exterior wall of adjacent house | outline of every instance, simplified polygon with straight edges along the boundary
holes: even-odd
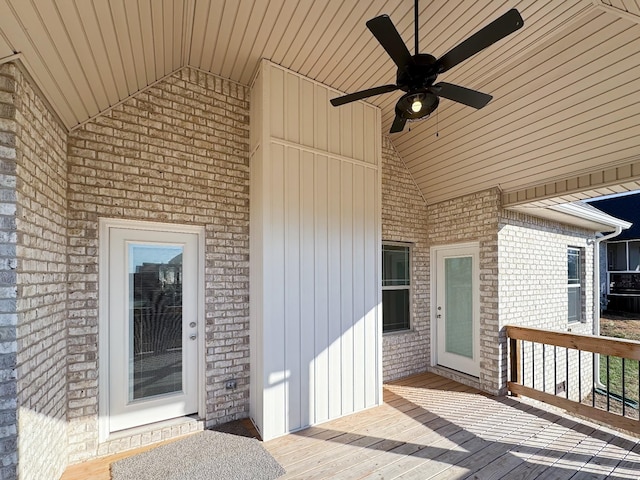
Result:
[[[121,437],[98,445],[98,364],[96,356],[98,329],[98,218],[109,217],[205,226],[205,382],[203,394],[206,398],[205,427],[247,416],[249,397],[249,327],[248,323],[249,257],[249,141],[248,88],[186,67],[70,133],[69,138],[69,263],[70,267],[69,342],[76,349],[69,363],[70,462],[75,462],[95,455],[128,448],[185,432],[178,428]],[[224,382],[232,377],[237,380],[237,390],[225,390]]]
[[[425,371],[429,363],[430,354],[429,329],[429,259],[427,206],[407,168],[388,137],[383,136],[382,151],[382,241],[401,242],[410,244],[412,253],[411,262],[412,270],[411,274],[412,294],[410,330],[391,333],[383,335],[383,380],[388,381],[416,373]]]
[[[502,211],[499,235],[499,310],[500,332],[499,348],[504,350],[499,357],[506,360],[506,340],[503,326],[516,325],[583,334],[592,334],[593,323],[594,232],[571,227],[509,211]],[[554,353],[553,347],[546,347],[544,353],[541,344],[532,348],[528,343],[523,346],[524,370],[524,383],[529,386],[544,390],[550,393],[563,393],[568,387],[570,399],[578,399],[578,365],[577,352],[568,352],[560,348]],[[567,263],[567,251],[571,246],[581,251],[581,321],[568,323]],[[581,356],[582,384],[581,395],[588,393],[592,377],[592,355],[584,352]],[[496,369],[501,375],[502,383],[507,380],[507,364],[498,364]],[[569,375],[567,379],[567,360],[569,364]]]

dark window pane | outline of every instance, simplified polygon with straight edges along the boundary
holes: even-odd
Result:
[[[608,269],[611,271],[623,271],[627,270],[627,263],[626,242],[621,243],[610,243],[607,245],[607,249]]]
[[[383,245],[382,272],[383,286],[401,286],[410,284],[409,259],[409,247],[389,245]]]
[[[580,287],[568,287],[568,322],[577,322],[581,320],[581,291]]]
[[[392,331],[409,329],[409,289],[401,289],[399,290],[383,290],[382,294],[383,316],[383,332],[388,332]]]
[[[633,241],[628,243],[629,251],[629,267],[628,265],[629,270],[640,271],[640,241]]]
[[[580,257],[579,250],[569,249],[568,252],[568,284],[580,284]]]

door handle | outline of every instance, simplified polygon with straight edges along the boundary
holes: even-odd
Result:
[[[190,340],[194,340],[198,337],[197,336],[196,334],[192,334],[189,336]]]

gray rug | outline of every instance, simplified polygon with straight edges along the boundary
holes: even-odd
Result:
[[[273,480],[284,474],[285,470],[275,460],[262,446],[258,440],[214,431],[205,431],[190,436],[184,439],[161,446],[149,451],[115,462],[111,466],[112,480],[214,480],[218,479],[231,480]]]

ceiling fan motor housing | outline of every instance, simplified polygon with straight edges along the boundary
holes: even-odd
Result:
[[[424,53],[411,56],[412,60],[402,67],[397,70],[396,83],[401,90],[406,91],[411,91],[432,86],[436,79],[438,74],[438,67],[435,57],[429,54]]]

